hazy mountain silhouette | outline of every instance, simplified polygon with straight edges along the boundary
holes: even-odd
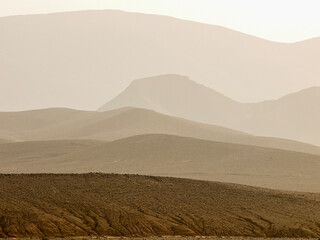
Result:
[[[97,236],[199,236],[296,237],[318,237],[320,232],[320,106],[320,80],[320,37],[296,43],[276,43],[221,27],[162,16],[107,10],[6,17],[0,17],[0,112],[0,125],[0,238],[28,238]],[[97,112],[72,109],[97,109],[100,105]],[[189,178],[191,179],[167,178],[163,176]],[[271,188],[284,191],[269,190],[261,187]]]
[[[277,138],[257,137],[252,135],[222,127],[211,125],[203,124],[180,118],[165,115],[150,110],[129,107],[103,112],[97,112],[81,111],[69,109],[48,109],[19,112],[6,112],[0,113],[0,138],[18,141],[42,140],[83,139],[110,141],[136,135],[147,134],[168,134],[216,141],[258,146],[282,149],[315,154],[320,155],[320,147],[300,142]]]
[[[0,110],[16,110],[42,108],[56,106],[64,106],[81,109],[95,109],[104,101],[112,99],[133,79],[149,76],[170,73],[182,74],[242,102],[271,99],[312,86],[320,85],[320,38],[294,43],[275,43],[221,27],[175,19],[170,17],[107,10],[103,11],[88,11],[39,15],[6,17],[0,18],[0,66],[1,72],[0,87]]]
[[[150,135],[140,135],[109,142],[79,141],[47,141],[0,144],[0,157],[1,161],[0,168],[0,173],[74,173],[95,172],[118,173],[127,173],[184,177],[195,179],[229,182],[286,190],[319,192],[320,186],[320,156],[310,154],[258,147],[210,141],[169,135],[152,134]]]
[[[116,108],[128,106],[148,108],[160,112],[200,122],[218,125],[235,129],[257,135],[264,136],[287,138],[310,143],[320,145],[320,110],[319,106],[320,100],[320,87],[313,87],[283,97],[277,100],[273,100],[256,103],[241,103],[233,100],[205,86],[198,84],[187,77],[176,75],[162,75],[159,76],[135,80],[118,96],[101,107],[98,111],[104,111]]]

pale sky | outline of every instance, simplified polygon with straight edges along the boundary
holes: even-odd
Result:
[[[311,38],[320,36],[320,0],[0,0],[0,16],[4,16],[45,13],[85,10],[104,9],[115,9],[127,11],[165,15],[183,19],[223,26],[232,29],[273,41],[284,42],[295,42]]]

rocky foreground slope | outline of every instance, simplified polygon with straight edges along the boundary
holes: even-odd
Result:
[[[104,236],[109,235],[118,236],[204,235],[231,236],[286,237],[316,237],[320,235],[320,195],[284,192],[239,185],[183,179],[130,175],[102,174],[69,174],[63,175],[43,174],[33,175],[0,175],[0,237],[62,237],[95,235]]]

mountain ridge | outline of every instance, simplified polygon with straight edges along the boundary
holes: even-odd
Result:
[[[316,63],[320,61],[319,40],[311,40],[306,43],[286,44],[273,43],[219,27],[169,18],[169,17],[107,11],[75,12],[23,17],[0,18],[0,26],[3,36],[0,40],[0,50],[3,54],[0,60],[3,78],[0,91],[0,109],[11,109],[42,108],[50,106],[62,106],[89,109],[97,108],[103,101],[111,99],[134,79],[166,73],[175,73],[187,76],[240,102],[253,102],[281,96],[294,91],[314,85],[319,85],[320,72]],[[34,91],[29,85],[37,85],[38,91]],[[51,97],[56,94],[60,97],[56,100]],[[122,71],[125,63],[126,71]],[[42,28],[43,23],[48,28]],[[22,86],[18,90],[15,86]]]
[[[115,9],[92,9],[90,10],[85,10],[65,11],[59,12],[43,13],[25,14],[21,14],[6,16],[0,16],[0,18],[9,18],[26,17],[43,16],[50,15],[79,13],[102,12],[107,12],[105,11],[111,12],[127,14],[133,13],[138,14],[149,16],[153,16],[170,18],[175,20],[182,21],[199,24],[222,28],[228,30],[252,37],[255,38],[273,43],[282,44],[292,44],[303,43],[308,41],[312,41],[316,40],[320,38],[320,36],[311,37],[305,39],[292,42],[288,42],[276,41],[264,38],[248,33],[244,32],[234,29],[221,25],[212,24],[203,22],[199,22],[194,20],[185,19],[177,17],[166,15],[156,14],[152,13],[132,12],[123,10]]]
[[[255,103],[241,103],[231,99],[220,93],[207,87],[197,83],[184,76],[170,74],[168,75],[160,75],[133,81],[125,90],[116,97],[99,108],[98,111],[104,111],[127,106],[147,108],[162,113],[204,123],[217,125],[249,133],[254,135],[285,138],[314,144],[320,146],[320,112],[316,103],[320,102],[320,87],[312,87],[287,95],[275,100],[271,100]]]
[[[65,140],[88,139],[95,140],[110,141],[135,135],[158,133],[161,134],[169,134],[223,142],[227,142],[240,144],[282,149],[293,151],[310,153],[320,155],[320,147],[300,142],[284,139],[253,136],[244,132],[238,131],[220,126],[204,124],[184,119],[166,115],[150,110],[138,108],[126,107],[105,112],[97,112],[83,111],[68,109],[48,109],[32,111],[7,113],[0,113],[0,137],[14,141],[56,140]]]

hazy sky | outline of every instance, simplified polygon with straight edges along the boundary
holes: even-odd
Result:
[[[274,41],[287,42],[294,42],[314,37],[320,36],[320,0],[0,0],[0,16],[43,13],[84,10],[93,9],[118,9],[128,11],[166,15],[184,19],[224,26],[229,28]]]

